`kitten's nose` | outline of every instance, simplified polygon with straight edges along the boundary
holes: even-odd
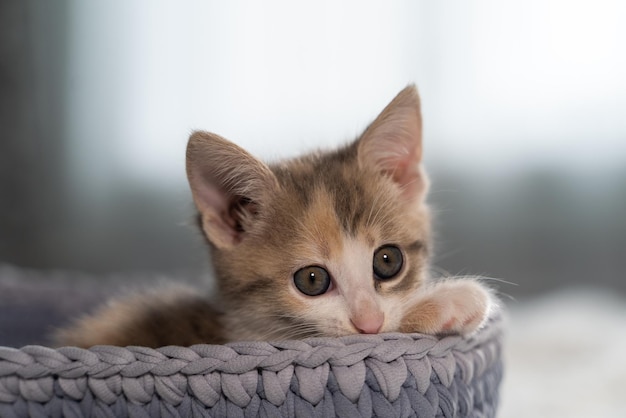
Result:
[[[365,334],[375,334],[379,333],[382,327],[384,319],[382,312],[378,312],[371,315],[363,316],[353,319],[351,319],[352,324],[357,328],[360,333]]]

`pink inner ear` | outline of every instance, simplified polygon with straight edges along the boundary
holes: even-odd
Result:
[[[195,198],[198,208],[202,213],[206,210],[216,213],[222,213],[228,209],[229,203],[228,196],[220,190],[218,186],[206,180],[200,176],[201,179],[196,186],[196,190],[197,192]]]
[[[421,182],[418,164],[416,163],[411,164],[411,162],[400,162],[396,167],[395,171],[392,173],[392,177],[396,183],[397,183],[408,193],[410,189],[414,188],[419,184],[415,184]]]
[[[201,212],[204,231],[211,242],[219,247],[231,247],[241,241],[245,221],[252,221],[247,215],[257,213],[256,204],[261,204],[265,196],[271,194],[277,185],[274,175],[267,166],[233,143],[215,134],[199,131],[193,133],[190,137],[187,149],[187,173],[196,207]]]
[[[422,127],[419,97],[414,86],[408,86],[397,95],[366,130],[359,141],[359,160],[362,166],[369,167],[375,167],[387,174],[400,186],[404,195],[410,198],[415,198],[424,194],[426,187],[426,181],[420,167],[422,151],[421,147],[422,137]]]
[[[421,132],[417,121],[400,118],[400,120],[386,119],[382,125],[377,127],[364,138],[364,142],[359,152],[364,164],[375,167],[387,174],[401,187],[404,196],[413,199],[425,192],[426,181],[420,167],[421,153]]]
[[[213,181],[200,173],[195,176],[190,176],[190,180],[194,199],[196,206],[201,213],[202,218],[203,228],[208,237],[213,243],[219,247],[231,246],[239,242],[240,238],[237,229],[237,224],[236,220],[232,218],[230,211],[231,201],[231,196],[223,190]]]

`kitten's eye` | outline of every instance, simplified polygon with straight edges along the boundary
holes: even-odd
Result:
[[[324,268],[317,266],[308,266],[297,271],[294,275],[294,282],[299,291],[308,296],[317,296],[325,293],[328,289],[331,282],[329,273]]]
[[[395,246],[388,245],[381,247],[375,251],[373,259],[373,269],[377,279],[385,280],[392,278],[398,274],[402,268],[403,264],[403,258],[401,250]]]

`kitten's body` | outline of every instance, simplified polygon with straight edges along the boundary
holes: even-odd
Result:
[[[433,333],[458,332],[468,334],[482,326],[493,304],[489,291],[477,282],[465,279],[432,283],[427,278],[430,226],[428,210],[424,202],[427,180],[421,168],[421,115],[416,88],[409,86],[401,92],[354,143],[335,151],[317,153],[267,166],[232,143],[214,134],[197,132],[191,136],[187,151],[187,170],[202,229],[208,239],[217,280],[217,297],[213,303],[190,290],[179,290],[132,297],[115,303],[60,334],[60,343],[87,346],[98,344],[159,346],[168,344],[219,343],[236,340],[269,340],[395,331]]]

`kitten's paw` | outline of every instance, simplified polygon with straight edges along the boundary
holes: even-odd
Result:
[[[494,301],[489,289],[478,282],[470,279],[458,279],[438,283],[429,289],[425,295],[409,312],[402,321],[400,332],[421,332],[431,334],[459,334],[467,336],[475,332],[482,327],[494,306]]]
[[[441,333],[459,333],[465,335],[471,334],[478,330],[484,323],[487,319],[493,303],[490,292],[478,282],[469,280],[459,280],[455,282],[445,283],[439,291],[435,294],[435,298],[439,299],[443,306],[442,317]]]

